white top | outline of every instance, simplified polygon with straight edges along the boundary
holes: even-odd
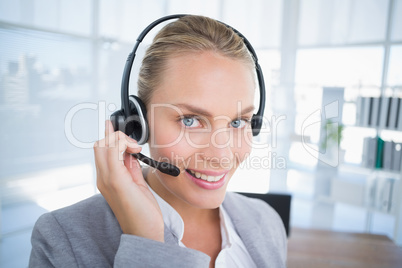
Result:
[[[215,268],[232,267],[256,267],[244,244],[234,228],[233,223],[221,204],[219,208],[220,216],[220,221],[222,240],[221,250],[216,259],[215,264]],[[172,207],[149,187],[157,201],[161,210],[163,216],[164,222],[178,240],[178,244],[182,247],[186,247],[182,242],[184,231],[184,223],[181,217],[176,210]]]

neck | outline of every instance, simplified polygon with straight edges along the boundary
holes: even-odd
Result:
[[[221,249],[222,242],[221,237],[220,223],[219,208],[199,208],[184,200],[172,193],[160,180],[157,173],[149,172],[146,178],[147,183],[155,192],[178,212],[182,219],[185,227],[182,240],[181,240],[185,246],[208,254],[211,258],[210,267],[214,267],[215,261]],[[180,186],[180,181],[175,182]]]
[[[175,195],[165,188],[165,186],[161,184],[160,180],[156,177],[159,175],[153,172],[149,172],[146,176],[146,180],[149,186],[163,199],[178,212],[186,226],[196,224],[205,224],[213,222],[217,220],[219,221],[219,208],[209,209],[202,208],[196,207],[186,202]]]

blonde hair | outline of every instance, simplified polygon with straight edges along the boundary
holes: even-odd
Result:
[[[182,17],[176,21],[170,23],[160,30],[147,50],[143,59],[139,74],[138,83],[138,96],[147,106],[154,91],[158,86],[160,82],[168,60],[169,59],[180,54],[205,51],[211,51],[233,59],[240,60],[254,68],[254,61],[250,53],[244,43],[241,37],[225,25],[215,20],[201,16],[195,16],[191,15]]]

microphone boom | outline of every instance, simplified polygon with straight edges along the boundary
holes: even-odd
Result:
[[[163,173],[173,176],[177,177],[180,173],[180,169],[177,167],[173,165],[166,162],[159,162],[146,156],[141,153],[136,153],[138,154],[130,154],[133,156],[144,163],[152,167],[157,169]]]

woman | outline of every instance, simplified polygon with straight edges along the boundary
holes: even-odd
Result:
[[[279,216],[264,202],[244,197],[234,193],[226,193],[226,188],[235,170],[251,151],[250,141],[252,136],[250,121],[253,115],[255,90],[254,61],[240,37],[226,26],[214,20],[199,16],[186,16],[167,25],[156,35],[143,60],[138,81],[138,96],[146,106],[150,132],[149,145],[152,158],[166,160],[178,166],[181,172],[178,177],[169,176],[155,169],[141,168],[138,162],[131,154],[140,152],[141,148],[136,141],[119,131],[115,132],[111,123],[107,120],[105,138],[97,142],[94,147],[97,173],[97,185],[102,195],[97,195],[72,206],[41,216],[33,230],[30,266],[45,267],[49,266],[124,267],[286,267],[286,234]]]

